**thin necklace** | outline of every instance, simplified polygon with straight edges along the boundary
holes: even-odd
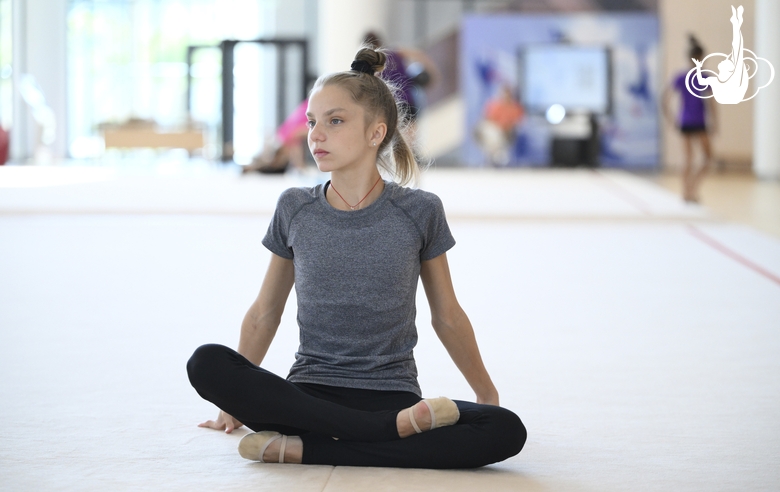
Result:
[[[350,207],[350,209],[354,211],[370,194],[377,185],[381,180],[381,175],[369,191],[357,204],[353,205],[349,204],[337,190],[333,185],[331,180],[330,186],[342,200],[346,204]]]

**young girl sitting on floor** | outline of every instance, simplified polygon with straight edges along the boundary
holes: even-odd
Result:
[[[218,344],[198,347],[187,365],[190,381],[199,394],[221,409],[218,418],[200,425],[229,432],[244,424],[254,431],[241,439],[238,452],[245,458],[263,462],[430,468],[471,468],[502,461],[521,452],[527,432],[517,415],[499,406],[499,395],[482,362],[470,321],[456,300],[445,252],[455,245],[439,198],[430,193],[401,186],[416,178],[418,165],[398,126],[402,124],[391,89],[377,74],[382,72],[387,58],[381,49],[362,48],[357,54],[351,70],[320,77],[312,90],[308,103],[309,147],[320,170],[331,173],[331,181],[313,188],[291,188],[281,195],[263,243],[273,254],[262,287],[242,323],[238,352]],[[476,403],[439,398],[422,400],[413,353],[417,341],[415,296],[420,277],[431,309],[433,328],[476,395]],[[295,284],[301,342],[294,363],[286,380],[259,367],[277,330],[288,295]],[[379,165],[393,175],[401,184],[381,179]]]

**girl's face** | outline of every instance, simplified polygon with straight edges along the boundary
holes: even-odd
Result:
[[[309,99],[307,114],[309,127],[308,140],[309,148],[321,172],[352,169],[368,165],[375,166],[377,150],[386,132],[386,126],[383,122],[375,121],[366,126],[364,109],[352,100],[351,96],[343,89],[335,85],[327,85],[312,93]]]

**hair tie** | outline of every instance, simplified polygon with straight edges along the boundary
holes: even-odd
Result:
[[[368,74],[373,76],[375,72],[372,66],[367,62],[363,60],[354,60],[351,65],[351,70]]]

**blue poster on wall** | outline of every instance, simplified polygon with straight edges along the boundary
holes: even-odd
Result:
[[[595,151],[591,165],[632,169],[650,169],[659,166],[658,78],[659,37],[658,18],[652,14],[568,14],[564,15],[477,15],[464,18],[461,40],[461,88],[466,106],[466,137],[462,157],[468,166],[547,166],[554,162],[555,152],[566,148],[566,141],[578,142],[579,156]]]

